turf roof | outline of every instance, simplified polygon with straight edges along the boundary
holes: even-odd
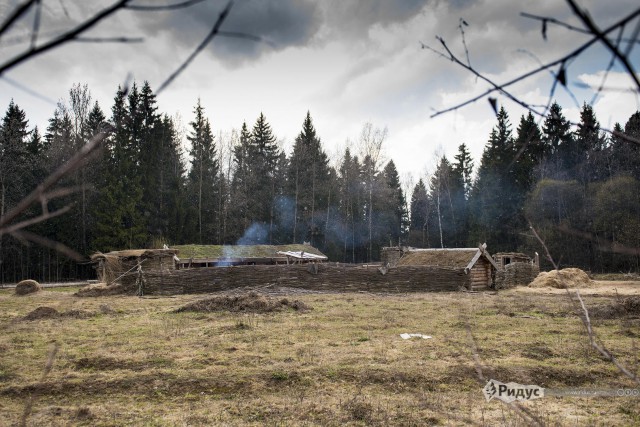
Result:
[[[282,258],[283,256],[276,253],[279,251],[301,251],[312,254],[324,256],[319,250],[309,245],[297,244],[289,245],[182,245],[172,246],[171,249],[178,249],[178,258],[185,259],[207,259],[230,258]]]

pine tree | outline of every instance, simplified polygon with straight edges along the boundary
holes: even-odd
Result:
[[[632,176],[639,180],[640,180],[640,144],[631,142],[625,139],[624,141],[627,146],[627,150],[624,150],[628,153],[629,159],[627,166],[630,171]],[[640,141],[640,111],[635,111],[624,126],[624,134],[633,140]]]
[[[413,189],[410,205],[410,227],[409,244],[413,246],[424,247],[430,247],[429,238],[428,219],[430,215],[429,204],[429,199],[424,181],[420,179]]]
[[[483,153],[478,173],[470,199],[470,210],[471,230],[469,245],[473,246],[485,242],[495,250],[511,250],[518,246],[519,238],[517,232],[520,226],[521,207],[517,202],[516,192],[513,184],[512,163],[515,155],[514,144],[507,113],[502,107],[497,116],[498,122],[492,131],[488,142]]]
[[[571,144],[564,145],[565,150],[561,150],[566,170],[570,179],[576,179],[583,184],[602,179],[604,175],[604,171],[600,170],[598,157],[602,154],[605,148],[605,138],[601,135],[599,123],[591,106],[585,103],[581,111],[581,118]]]
[[[294,201],[292,242],[298,242],[303,240],[309,241],[315,246],[320,245],[318,231],[320,224],[324,222],[322,216],[315,214],[325,212],[328,208],[328,192],[329,174],[328,157],[322,149],[320,140],[317,136],[309,111],[307,112],[301,132],[296,138],[290,160],[290,167],[287,174],[288,182],[287,192]]]
[[[382,171],[383,186],[381,194],[382,200],[381,214],[378,220],[381,231],[381,235],[385,240],[380,242],[384,247],[387,243],[392,246],[401,243],[401,239],[405,239],[409,222],[406,210],[406,200],[401,185],[399,176],[394,162],[390,160]]]
[[[231,185],[231,193],[232,205],[230,211],[231,212],[230,237],[234,243],[244,234],[244,230],[248,229],[251,224],[249,216],[249,200],[252,198],[251,189],[252,180],[249,161],[249,156],[251,140],[251,135],[245,122],[244,121],[239,136],[238,143],[233,149],[233,156],[234,170]]]
[[[343,250],[343,258],[344,262],[355,262],[364,260],[360,253],[363,236],[364,214],[364,188],[362,180],[361,182],[362,169],[357,156],[353,157],[347,147],[340,166],[338,182],[339,188],[340,210],[340,215],[343,220],[344,229],[337,230],[337,234],[342,238]]]
[[[119,87],[115,95],[111,119],[114,129],[113,133],[107,142],[108,153],[105,163],[105,180],[104,185],[101,189],[96,210],[96,236],[93,243],[94,250],[107,251],[143,247],[148,240],[142,215],[139,208],[142,198],[142,193],[138,173],[139,148],[138,141],[139,137],[137,91],[134,84],[128,98],[124,90]]]
[[[190,122],[191,130],[187,138],[191,143],[191,167],[189,173],[189,181],[188,190],[190,201],[190,205],[194,213],[194,240],[201,244],[210,244],[217,243],[216,221],[218,213],[217,208],[217,200],[219,188],[218,182],[219,176],[219,167],[214,140],[209,120],[204,115],[204,110],[199,99],[194,110],[195,116],[194,121]]]
[[[530,111],[527,116],[522,116],[517,131],[517,135],[514,144],[515,156],[512,169],[513,173],[514,183],[520,194],[520,199],[523,200],[529,190],[530,191],[535,181],[535,169],[542,160],[545,153],[545,149],[542,140],[542,135],[533,115]]]
[[[271,127],[268,123],[265,116],[261,113],[253,128],[247,154],[247,165],[249,172],[251,197],[248,201],[247,217],[251,224],[256,223],[266,231],[266,241],[259,240],[254,243],[268,243],[272,241],[275,215],[276,177],[277,166],[280,153],[276,143],[276,139],[272,132]],[[246,243],[253,242],[250,236]],[[259,232],[256,236],[262,235]]]
[[[572,145],[573,136],[571,131],[569,122],[562,113],[562,109],[558,103],[554,102],[551,107],[542,128],[543,156],[544,160],[540,166],[539,180],[543,179],[547,177],[561,179],[567,176],[564,171],[564,167],[562,154]]]
[[[464,195],[467,200],[469,198],[472,186],[473,160],[468,149],[464,143],[458,147],[458,154],[454,155],[455,162],[453,165],[454,171],[457,176],[461,177],[464,188]]]

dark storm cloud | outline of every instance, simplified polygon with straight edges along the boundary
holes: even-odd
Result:
[[[240,0],[235,2],[231,11],[223,26],[222,30],[246,33],[263,38],[267,43],[224,37],[217,37],[208,50],[228,63],[236,64],[255,59],[266,53],[279,51],[290,47],[305,46],[316,40],[318,35],[325,41],[366,37],[369,27],[378,24],[384,26],[405,21],[421,12],[429,0],[407,0],[392,2],[384,0],[315,1],[309,0]],[[162,19],[152,19],[141,14],[140,19],[142,27],[152,34],[169,31],[172,39],[182,48],[196,45],[209,32],[225,3],[220,1],[211,1],[177,12],[163,15]],[[466,4],[469,0],[457,0],[457,4]]]
[[[235,2],[221,29],[223,31],[238,32],[262,38],[266,43],[257,42],[250,40],[226,37],[217,37],[208,49],[227,62],[236,63],[257,58],[263,53],[283,50],[288,47],[305,45],[318,29],[322,21],[316,4],[310,1],[290,0],[240,0]],[[182,49],[194,47],[210,32],[226,2],[221,1],[210,1],[176,12],[163,14],[160,20],[158,15],[152,17],[140,12],[139,17],[142,28],[151,35],[167,32],[175,43]]]

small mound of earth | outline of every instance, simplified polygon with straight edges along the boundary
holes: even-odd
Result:
[[[64,317],[70,317],[78,319],[84,319],[89,318],[94,316],[95,314],[89,311],[73,309],[65,312],[60,312],[54,308],[45,306],[41,306],[32,311],[22,318],[28,321],[30,320],[52,319]]]
[[[37,281],[33,280],[23,280],[16,285],[15,292],[16,295],[25,295],[37,292],[41,290],[41,286]]]
[[[634,317],[640,316],[640,296],[631,296],[624,298],[607,305],[598,306],[588,309],[591,317],[603,319],[613,319],[627,316]]]
[[[218,296],[194,302],[177,309],[176,312],[212,312],[219,311],[240,312],[263,313],[282,311],[286,309],[290,309],[303,312],[311,310],[313,308],[299,300],[290,300],[286,298],[277,299],[261,295],[255,292],[251,292],[246,294],[234,295]]]
[[[32,311],[26,315],[23,319],[26,320],[51,319],[60,317],[60,313],[55,309],[50,307],[42,306]]]
[[[568,268],[560,270],[553,270],[549,272],[542,272],[527,286],[536,288],[549,287],[560,289],[569,288],[582,288],[592,286],[593,282],[583,270],[576,268]]]
[[[80,297],[95,297],[117,295],[126,292],[123,286],[119,284],[112,285],[108,285],[104,283],[95,284],[89,285],[77,291],[74,295]]]

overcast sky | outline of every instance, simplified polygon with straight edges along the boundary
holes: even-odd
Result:
[[[547,41],[542,39],[540,23],[520,16],[521,12],[553,17],[581,26],[564,1],[462,0],[440,1],[408,0],[237,0],[222,29],[258,35],[270,43],[217,37],[188,68],[158,97],[159,111],[181,115],[185,124],[192,119],[194,106],[199,97],[216,133],[240,127],[245,120],[250,127],[262,111],[285,148],[289,150],[308,110],[328,154],[336,159],[350,140],[355,143],[365,122],[389,131],[384,147],[385,157],[394,160],[402,176],[412,174],[415,179],[433,168],[436,153],[452,157],[464,141],[478,161],[496,117],[486,99],[454,112],[430,119],[433,112],[459,103],[486,90],[487,85],[453,63],[421,48],[421,42],[441,50],[435,36],[442,36],[457,55],[465,57],[459,26],[461,17],[469,24],[464,28],[471,64],[480,72],[501,83],[545,61],[557,59],[587,40],[586,36],[549,24]],[[86,35],[144,37],[143,44],[70,43],[9,70],[0,79],[0,107],[4,113],[11,98],[27,113],[31,125],[44,129],[58,99],[65,97],[73,83],[85,83],[108,116],[115,91],[131,75],[138,83],[148,80],[154,90],[171,74],[209,32],[226,1],[210,0],[186,9],[169,12],[120,11]],[[575,100],[559,89],[556,96],[568,118],[577,122],[581,104],[592,100],[593,93],[584,84],[597,86],[610,58],[604,49],[596,45],[569,65],[567,78]],[[640,107],[638,95],[625,90],[633,85],[619,66],[615,66],[607,84],[617,90],[604,92],[593,104],[602,127],[612,127],[615,122],[623,123]],[[83,21],[112,2],[104,1],[43,0],[41,40],[46,40]],[[589,10],[602,29],[639,7],[636,0],[585,1],[578,2]],[[0,39],[0,63],[26,48],[33,17],[29,14]],[[546,104],[552,80],[547,72],[514,87],[514,93],[531,104]],[[514,130],[524,110],[498,95],[498,102],[508,110]],[[0,0],[0,21],[23,0]],[[629,56],[636,68],[640,67],[640,45]],[[179,0],[138,1],[133,4],[172,4]]]

